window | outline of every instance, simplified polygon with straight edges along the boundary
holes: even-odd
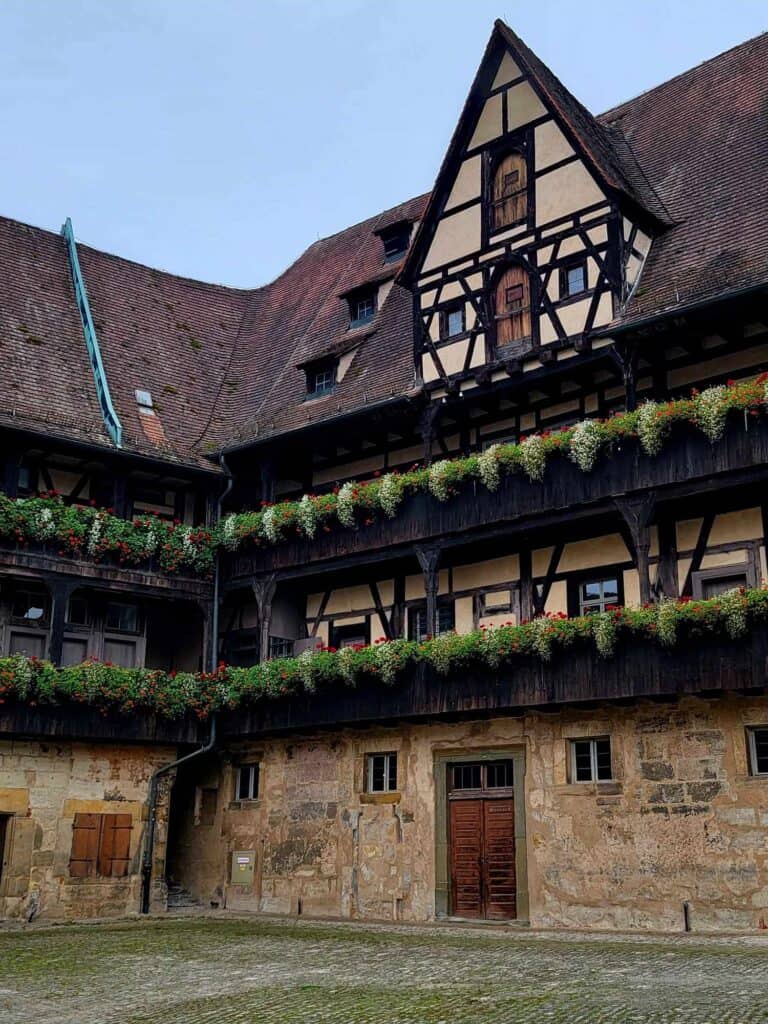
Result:
[[[19,590],[14,592],[12,602],[11,614],[14,619],[22,619],[30,623],[42,624],[48,618],[49,606],[48,596],[44,591],[35,589]]]
[[[320,368],[316,368],[307,371],[307,384],[308,394],[315,397],[325,395],[334,391],[336,384],[336,364],[331,364]]]
[[[66,619],[67,625],[72,626],[88,626],[90,621],[89,614],[88,602],[86,598],[82,596],[71,596],[69,600]]]
[[[105,622],[106,629],[110,631],[133,633],[138,632],[139,622],[137,605],[122,602],[108,601],[106,605]]]
[[[410,607],[408,615],[409,639],[419,641],[425,640],[428,635],[427,626],[426,605]],[[443,601],[438,603],[437,614],[437,635],[453,631],[455,627],[455,606],[453,601]]]
[[[376,291],[372,289],[367,289],[364,291],[360,291],[349,297],[350,315],[350,327],[355,328],[368,323],[372,320],[376,312],[377,307],[376,300]]]
[[[768,775],[768,727],[748,728],[747,733],[749,755],[750,771],[751,775]]]
[[[465,306],[463,300],[448,306],[440,312],[440,339],[445,340],[464,333],[465,329]]]
[[[749,585],[752,574],[747,566],[734,565],[699,571],[692,574],[692,590],[694,598],[711,598]]]
[[[584,615],[599,612],[604,612],[607,608],[621,604],[619,581],[615,576],[610,578],[583,581],[578,584],[578,615]]]
[[[368,634],[368,626],[367,621],[364,623],[332,625],[329,632],[329,645],[338,648],[365,646],[369,643]]]
[[[253,800],[258,799],[259,791],[260,764],[255,762],[241,765],[237,770],[236,791],[236,800]]]
[[[367,765],[366,792],[373,793],[397,792],[397,754],[394,752],[367,754]]]
[[[124,877],[129,874],[132,819],[131,814],[103,814],[77,813],[74,818],[69,872],[71,877]]]
[[[610,781],[612,777],[611,751],[609,738],[570,740],[570,782],[587,782]]]
[[[514,594],[511,588],[504,589],[480,595],[479,604],[479,611],[481,616],[504,614],[511,614],[514,610]]]
[[[294,641],[291,639],[270,635],[269,642],[268,655],[269,659],[282,658],[292,656]]]
[[[513,761],[509,759],[500,759],[484,762],[457,763],[449,765],[449,790],[451,794],[466,792],[511,789],[514,783],[513,768]]]
[[[496,345],[502,346],[531,336],[531,317],[528,275],[522,267],[514,266],[504,271],[497,284],[495,294]]]
[[[586,262],[583,258],[576,261],[572,261],[560,268],[560,292],[561,298],[568,298],[586,291],[587,287],[587,275]]]
[[[379,232],[384,248],[384,257],[385,263],[393,262],[400,259],[407,251],[410,240],[412,226],[411,222],[403,221],[385,228]]]
[[[501,160],[495,170],[493,177],[491,208],[491,232],[526,221],[527,213],[527,168],[525,159],[521,153],[510,153]]]

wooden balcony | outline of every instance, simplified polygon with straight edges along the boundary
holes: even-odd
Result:
[[[616,514],[617,500],[654,493],[657,510],[667,503],[730,488],[764,482],[768,476],[768,425],[762,420],[745,419],[741,414],[732,414],[724,438],[712,445],[701,432],[688,425],[677,425],[661,453],[654,458],[645,454],[635,438],[622,443],[621,448],[601,457],[592,473],[584,473],[565,456],[556,456],[549,461],[543,482],[533,482],[521,474],[504,478],[497,492],[490,492],[481,485],[467,486],[463,492],[442,503],[429,494],[418,494],[404,501],[393,520],[382,519],[352,531],[339,526],[310,540],[299,538],[268,547],[256,547],[225,557],[225,575],[232,585],[258,575],[275,572],[284,579],[412,554],[417,545],[439,542],[444,547],[456,547],[553,525]]]
[[[545,663],[537,658],[521,658],[496,671],[481,666],[442,676],[425,664],[420,664],[393,687],[374,680],[353,688],[336,685],[307,696],[264,701],[222,716],[221,736],[283,734],[300,731],[412,721],[417,722],[519,715],[528,710],[554,711],[565,706],[588,708],[607,701],[631,704],[639,700],[673,700],[686,694],[707,697],[765,692],[768,681],[768,626],[762,626],[741,640],[699,638],[668,651],[649,641],[626,641],[609,660],[600,657],[592,645],[575,647]]]

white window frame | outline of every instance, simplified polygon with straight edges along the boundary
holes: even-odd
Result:
[[[238,766],[237,770],[235,792],[235,800],[242,801],[259,799],[259,795],[261,768],[261,764],[257,761],[253,761]],[[241,782],[244,774],[247,770],[249,776],[247,792],[249,796],[241,796]]]
[[[583,616],[596,611],[600,613],[604,612],[607,606],[620,604],[621,598],[619,575],[598,578],[586,579],[579,581],[578,586],[579,615]],[[583,587],[598,585],[600,589],[600,594],[598,598],[584,598]],[[605,586],[609,581],[616,584],[616,598],[611,601],[606,601]]]
[[[605,735],[596,737],[577,737],[569,740],[569,760],[570,782],[574,784],[586,784],[605,783],[614,781],[614,761],[613,750],[610,736]],[[590,752],[590,769],[591,775],[590,779],[577,779],[576,748],[576,743],[588,743]],[[609,747],[610,765],[611,774],[609,779],[598,779],[597,750],[597,742],[608,742]]]
[[[750,775],[760,778],[768,778],[768,771],[762,771],[758,770],[758,764],[755,733],[760,732],[768,732],[768,725],[756,725],[747,727],[747,735],[749,759],[749,765]]]
[[[398,776],[397,751],[381,751],[366,754],[366,792],[372,794],[398,792]],[[384,785],[383,789],[374,788],[374,763],[377,758],[384,758],[384,768],[383,779]],[[394,787],[390,785],[391,767],[393,758],[395,768],[394,772],[395,778],[395,783]]]

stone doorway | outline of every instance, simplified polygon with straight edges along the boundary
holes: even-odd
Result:
[[[435,916],[466,919],[527,921],[528,913],[524,796],[525,755],[521,749],[469,751],[435,755],[436,806],[436,877]]]

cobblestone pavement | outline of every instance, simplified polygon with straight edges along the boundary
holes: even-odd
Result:
[[[645,1024],[764,1024],[768,1019],[768,938],[722,939],[597,936],[472,930],[460,931],[285,922],[260,919],[190,918],[93,925],[20,928],[0,930],[0,1023],[5,1024],[292,1024],[489,1024],[641,1022]]]

